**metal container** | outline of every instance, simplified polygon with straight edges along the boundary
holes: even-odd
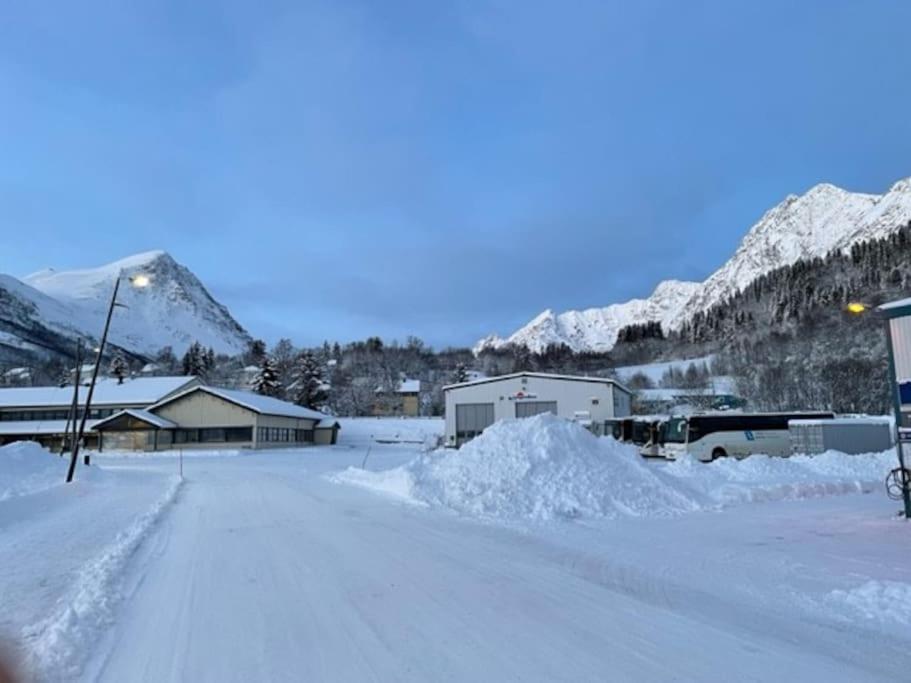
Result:
[[[793,420],[788,423],[792,454],[818,454],[830,450],[851,454],[857,454],[885,451],[893,446],[891,423],[887,418],[838,418],[830,420]]]

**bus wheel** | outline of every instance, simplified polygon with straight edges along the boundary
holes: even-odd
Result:
[[[719,458],[728,457],[726,452],[723,448],[719,447],[713,450],[711,455],[713,461]]]

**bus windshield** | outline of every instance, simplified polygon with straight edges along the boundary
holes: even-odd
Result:
[[[687,422],[686,418],[678,417],[680,418],[673,418],[662,424],[663,430],[663,442],[672,443],[684,443],[686,440]]]

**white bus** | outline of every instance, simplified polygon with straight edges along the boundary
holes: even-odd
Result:
[[[682,453],[688,453],[702,461],[710,461],[720,457],[732,456],[740,458],[755,454],[765,454],[773,456],[786,456],[792,454],[788,424],[790,420],[809,420],[834,419],[834,414],[830,412],[805,412],[801,413],[728,413],[699,415],[672,418],[661,424],[659,454],[668,459],[674,459]]]

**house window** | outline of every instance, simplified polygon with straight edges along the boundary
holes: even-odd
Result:
[[[224,428],[225,436],[225,441],[230,442],[245,442],[252,441],[252,427],[233,427],[233,428]]]
[[[224,428],[205,428],[200,430],[199,441],[202,442],[222,442],[226,441]]]

